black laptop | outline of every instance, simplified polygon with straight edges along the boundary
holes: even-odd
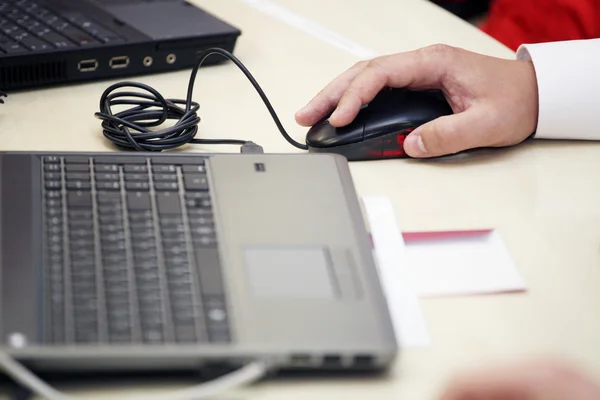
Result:
[[[188,2],[181,0],[0,0],[0,89],[8,91],[51,85],[120,77],[188,68],[194,65],[200,52],[211,47],[218,47],[233,52],[240,30]],[[206,59],[205,66],[220,61],[220,57],[214,56]]]

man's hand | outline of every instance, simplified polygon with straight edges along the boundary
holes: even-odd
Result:
[[[563,363],[552,360],[537,360],[516,364],[510,364],[489,368],[466,374],[454,380],[438,400],[600,400],[600,387],[580,371]]]
[[[334,127],[348,125],[357,115],[362,105],[369,103],[384,87],[405,87],[412,90],[441,89],[453,110],[455,115],[441,117],[414,130],[405,140],[405,151],[411,157],[429,157],[451,154],[472,148],[508,146],[518,144],[534,133],[537,124],[538,110],[537,84],[534,67],[531,62],[499,59],[444,45],[435,45],[414,51],[379,57],[367,62],[360,62],[338,77],[327,86],[304,108],[295,115],[299,125],[310,126],[334,111],[329,120]]]

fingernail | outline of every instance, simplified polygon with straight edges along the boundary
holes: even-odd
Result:
[[[423,142],[421,135],[413,133],[406,138],[406,142],[405,145],[410,149],[414,151],[417,151],[423,154],[427,154],[427,151]]]
[[[337,107],[331,115],[329,119],[334,121],[338,119],[343,116],[345,111],[344,107]]]

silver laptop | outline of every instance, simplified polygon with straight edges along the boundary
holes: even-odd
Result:
[[[380,370],[390,365],[398,349],[369,240],[346,161],[335,155],[283,155],[239,154],[223,155],[120,153],[44,153],[0,152],[0,214],[1,306],[0,335],[3,349],[35,371],[102,371],[195,368],[204,363],[237,363],[264,357],[276,360],[281,369],[335,369]]]

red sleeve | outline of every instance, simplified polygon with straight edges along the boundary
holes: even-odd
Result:
[[[483,31],[514,50],[524,43],[535,43],[568,40],[596,38],[600,37],[600,2],[596,0],[494,0],[491,5],[487,21],[480,26]]]

